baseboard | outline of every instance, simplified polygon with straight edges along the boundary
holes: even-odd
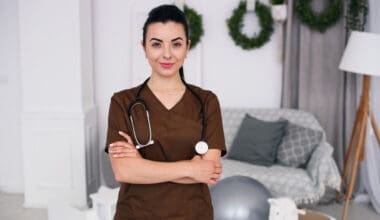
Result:
[[[19,187],[11,186],[0,185],[0,192],[2,193],[17,194],[22,194],[24,193],[24,189],[23,187]]]
[[[47,209],[47,205],[42,203],[35,203],[37,202],[29,203],[24,201],[23,203],[23,207],[26,208],[34,208],[43,209]]]

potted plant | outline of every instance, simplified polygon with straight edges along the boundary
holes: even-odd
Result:
[[[287,16],[287,5],[285,1],[286,0],[270,0],[271,5],[272,5],[271,9],[271,13],[273,18],[276,22],[282,22],[286,20]]]

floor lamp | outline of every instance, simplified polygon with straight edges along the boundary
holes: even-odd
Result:
[[[342,190],[345,185],[345,179],[349,178],[342,216],[342,220],[346,220],[349,205],[349,201],[352,195],[359,162],[364,160],[365,142],[367,123],[369,117],[377,139],[380,145],[380,133],[370,107],[370,88],[371,76],[380,76],[380,35],[371,33],[353,31],[351,34],[342,58],[339,69],[349,72],[363,74],[362,90],[359,107],[357,111],[354,126],[352,132],[348,150],[345,157],[344,166],[340,188],[336,199],[339,201],[341,196]]]

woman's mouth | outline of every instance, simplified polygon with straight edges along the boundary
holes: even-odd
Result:
[[[166,69],[172,68],[171,67],[175,64],[173,63],[160,63],[161,67],[162,67]]]

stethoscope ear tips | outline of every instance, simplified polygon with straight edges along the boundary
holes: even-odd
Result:
[[[207,154],[208,148],[208,144],[204,141],[200,141],[195,145],[195,149],[196,153],[200,154],[201,155],[205,154],[206,152]]]

